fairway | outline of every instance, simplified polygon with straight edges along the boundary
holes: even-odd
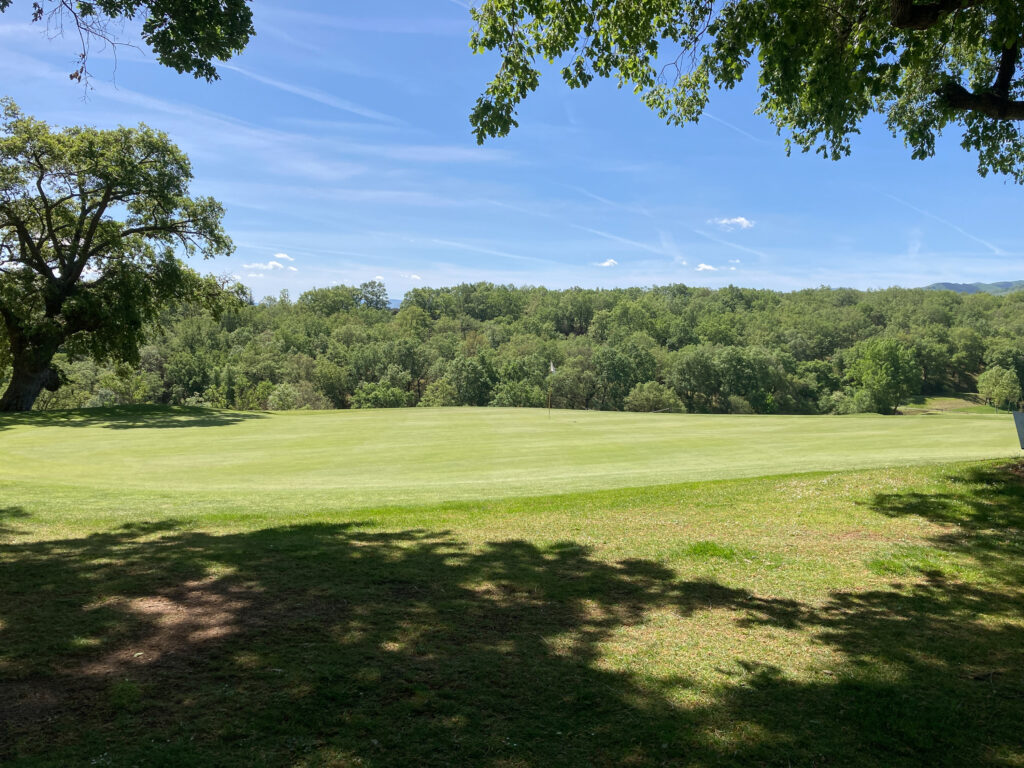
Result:
[[[884,416],[750,416],[639,414],[525,409],[459,408],[276,413],[264,414],[194,409],[42,413],[0,418],[0,450],[4,459],[0,484],[81,494],[115,488],[128,495],[185,493],[235,499],[250,497],[291,505],[308,500],[327,501],[334,508],[495,498],[804,472],[1019,456],[1012,420],[1006,415]]]

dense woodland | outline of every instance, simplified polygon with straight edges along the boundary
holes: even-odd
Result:
[[[65,383],[55,392],[43,392],[36,408],[66,408],[148,403],[195,404],[241,409],[312,409],[423,406],[518,406],[555,408],[730,413],[893,413],[912,396],[975,390],[981,382],[989,397],[1009,405],[1020,399],[1020,381],[1024,380],[1024,293],[996,296],[894,288],[876,291],[824,288],[787,293],[731,287],[714,290],[675,285],[650,288],[553,290],[482,283],[410,290],[397,310],[390,306],[383,284],[313,289],[292,300],[287,293],[257,302],[240,285],[227,292],[219,310],[196,305],[178,305],[150,327],[137,365],[105,365],[60,354],[56,361]],[[0,383],[7,376],[0,340]]]

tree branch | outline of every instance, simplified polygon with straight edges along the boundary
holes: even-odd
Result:
[[[924,30],[933,26],[945,16],[956,11],[981,4],[983,0],[938,0],[928,3],[916,4],[911,0],[890,0],[892,24],[898,29],[907,30]]]
[[[10,224],[14,227],[19,239],[19,250],[22,262],[50,280],[55,281],[55,276],[43,257],[37,245],[34,241],[24,222],[18,217],[6,212]]]
[[[45,228],[49,234],[54,253],[62,271],[66,271],[67,263],[64,257],[63,250],[58,239],[52,216],[52,210],[59,203],[51,203],[45,192],[43,182],[46,176],[46,169],[37,153],[34,157],[38,170],[36,181],[36,186],[43,208],[45,223]]]
[[[1003,50],[1000,60],[999,70],[992,88],[993,92],[1005,102],[1009,102],[1009,93],[1013,77],[1015,73],[1020,56],[1020,46],[1015,44],[1013,47]]]
[[[73,263],[72,269],[68,270],[69,285],[78,281],[85,266],[93,254],[90,247],[93,239],[108,205],[113,195],[113,188],[107,187],[104,191],[103,195],[96,208],[91,220],[87,231],[81,241],[82,246]]]
[[[1020,121],[1024,120],[1024,101],[1012,101],[993,92],[976,93],[969,91],[960,84],[955,82],[948,82],[937,93],[941,104],[955,111],[966,111],[975,112],[994,119]]]

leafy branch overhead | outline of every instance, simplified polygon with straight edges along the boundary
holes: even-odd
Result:
[[[191,73],[198,79],[214,80],[219,77],[213,62],[227,60],[242,50],[255,33],[252,23],[252,13],[247,0],[35,0],[32,5],[32,21],[45,23],[52,35],[73,34],[79,41],[78,67],[70,74],[71,79],[81,81],[88,77],[87,61],[94,42],[113,49],[123,45],[132,45],[119,37],[119,32],[126,22],[141,21],[141,39],[157,56],[159,62],[181,73]],[[0,0],[0,12],[7,11],[14,0]]]
[[[1013,0],[939,0],[915,3],[910,0],[597,0],[587,3],[552,0],[486,0],[472,12],[477,25],[471,44],[476,52],[497,51],[502,65],[472,110],[471,121],[477,140],[506,135],[515,125],[518,105],[540,84],[540,62],[560,63],[562,79],[572,88],[586,87],[594,78],[614,78],[672,125],[698,121],[709,100],[712,87],[730,89],[751,74],[759,81],[759,111],[786,135],[786,144],[836,160],[850,153],[850,138],[868,115],[878,112],[918,159],[934,155],[937,136],[950,124],[962,130],[962,147],[977,154],[979,173],[1004,173],[1024,183],[1024,144],[1018,123],[1024,119],[1024,83],[1021,66],[1024,6]]]

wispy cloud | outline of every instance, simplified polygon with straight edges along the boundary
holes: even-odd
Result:
[[[396,16],[390,18],[345,16],[288,9],[274,8],[272,13],[284,21],[293,21],[304,27],[328,28],[356,32],[390,35],[421,35],[466,36],[471,26],[470,20],[466,17],[405,18]],[[455,3],[468,10],[469,5]]]
[[[615,242],[618,242],[642,250],[661,255],[666,255],[663,249],[652,245],[623,237],[610,233],[581,225],[569,223],[569,226]]]
[[[272,260],[264,263],[259,262],[248,264],[243,264],[243,267],[247,269],[255,269],[269,271],[277,269],[284,269],[284,265],[277,261]]]
[[[687,261],[683,256],[682,252],[675,243],[674,239],[670,233],[661,229],[659,232],[660,245],[666,255],[671,256],[676,263],[683,266],[687,266]]]
[[[750,139],[755,142],[762,144],[766,143],[765,140],[754,135],[739,127],[732,123],[707,112],[704,112],[702,116],[720,124]]]
[[[222,68],[232,71],[268,86],[343,111],[358,115],[370,119],[390,123],[402,123],[399,119],[316,89],[301,86],[274,79],[231,64],[220,64]]]
[[[433,238],[429,242],[440,246],[459,249],[484,255],[489,255],[514,260],[546,263],[550,263],[550,260],[516,254],[494,249],[478,246],[467,243],[451,240]]]
[[[597,194],[578,186],[567,187],[589,198],[609,207],[627,212],[641,215],[650,218],[654,218],[653,214],[647,209],[641,206],[635,206],[617,202]]]
[[[694,270],[698,272],[709,271],[718,271],[718,268],[704,263],[700,263]]]
[[[717,218],[709,220],[708,223],[718,225],[722,230],[730,231],[738,228],[744,230],[754,228],[755,222],[741,216],[729,218]]]
[[[925,216],[941,223],[960,233],[961,235],[982,245],[989,249],[992,253],[998,256],[1006,256],[1006,252],[993,244],[967,231],[958,225],[891,194],[885,193],[885,196]]]
[[[605,239],[662,256],[671,255],[667,253],[664,248],[623,237],[615,234],[567,221],[560,217],[546,212],[533,210],[496,200],[487,200],[490,204],[523,213],[555,221],[577,230],[583,231]]]
[[[908,243],[907,254],[911,258],[916,257],[920,254],[923,246],[923,237],[920,229],[915,228],[911,230]]]
[[[769,258],[764,252],[735,243],[723,239],[710,234],[700,229],[692,229],[693,232],[711,241],[740,251],[749,253],[764,258]]]
[[[273,258],[276,260],[283,260],[294,263],[295,259],[287,254],[283,253],[276,253]]]
[[[614,259],[610,258],[602,262],[596,263],[595,266],[604,267],[613,267],[618,265],[618,262]]]

